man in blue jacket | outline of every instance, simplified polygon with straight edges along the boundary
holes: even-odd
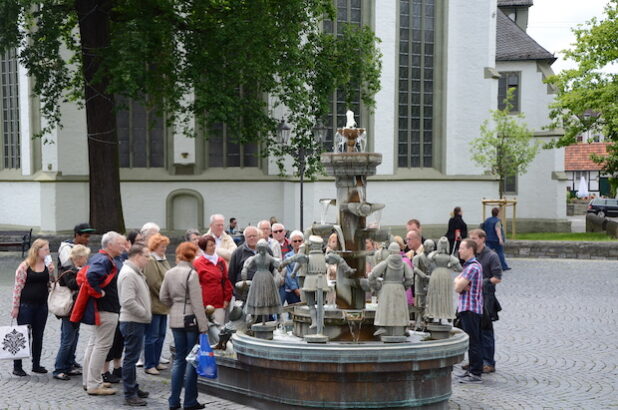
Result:
[[[499,208],[495,207],[492,210],[492,216],[488,218],[481,224],[481,228],[485,231],[487,236],[486,240],[486,244],[488,247],[496,252],[500,260],[503,272],[511,269],[507,264],[505,259],[503,247],[505,238],[501,222],[498,216],[499,212]]]

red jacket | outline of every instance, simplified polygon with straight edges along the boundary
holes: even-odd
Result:
[[[201,287],[204,306],[211,305],[217,308],[223,308],[225,301],[230,301],[232,297],[232,286],[228,278],[227,266],[224,259],[218,256],[217,265],[215,265],[203,255],[194,260],[194,266],[198,274]]]

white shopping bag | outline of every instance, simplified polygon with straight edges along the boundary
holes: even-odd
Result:
[[[10,360],[28,358],[31,354],[31,341],[29,327],[28,325],[13,325],[9,326],[0,326],[0,359],[5,359]]]

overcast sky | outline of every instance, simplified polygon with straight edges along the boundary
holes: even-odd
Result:
[[[602,18],[604,7],[608,4],[608,0],[534,0],[534,5],[530,8],[528,30],[528,34],[532,37],[542,46],[550,52],[555,54],[559,59],[551,66],[556,73],[562,70],[575,67],[573,62],[564,60],[560,51],[569,48],[575,39],[570,29],[578,24],[582,24],[594,17]]]

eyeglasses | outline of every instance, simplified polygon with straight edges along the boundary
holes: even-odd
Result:
[[[292,240],[293,243],[301,243],[304,241],[302,240]]]
[[[274,230],[271,232],[276,233],[280,233],[285,231],[283,230]]]

